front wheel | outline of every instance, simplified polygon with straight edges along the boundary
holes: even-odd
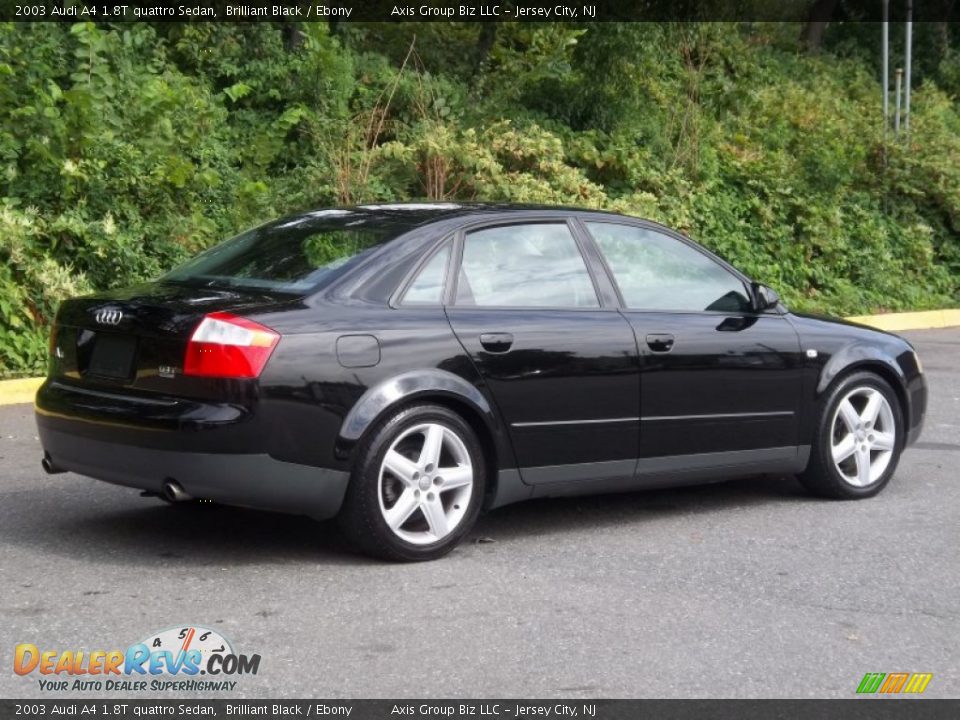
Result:
[[[845,377],[829,392],[820,410],[817,433],[808,467],[800,477],[801,482],[811,491],[822,496],[841,499],[858,499],[873,496],[882,490],[890,480],[897,466],[902,448],[903,421],[898,397],[888,383],[873,373],[859,372]]]
[[[433,405],[416,405],[396,412],[381,423],[359,449],[355,467],[339,518],[344,533],[362,550],[368,554],[392,560],[415,561],[435,559],[451,551],[471,529],[479,513],[483,496],[486,471],[482,449],[472,428],[458,415],[445,407]]]

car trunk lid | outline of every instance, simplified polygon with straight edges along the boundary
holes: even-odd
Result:
[[[192,333],[207,314],[215,312],[229,312],[242,316],[275,309],[300,300],[289,295],[258,291],[188,286],[169,283],[152,283],[65,301],[58,312],[52,347],[50,375],[76,385],[106,389],[124,388],[139,391],[205,398],[222,397],[227,389],[235,390],[234,384],[243,381],[184,376],[183,372],[185,353]]]

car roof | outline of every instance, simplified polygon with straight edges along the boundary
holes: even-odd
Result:
[[[399,234],[417,227],[433,223],[457,218],[464,219],[516,214],[521,215],[528,213],[532,215],[556,213],[560,216],[583,213],[625,218],[621,214],[594,209],[539,204],[433,202],[399,202],[395,203],[371,203],[353,206],[323,208],[292,214],[267,224],[275,228],[294,226],[308,226],[313,223],[324,224],[341,220],[345,225],[356,219],[376,221],[395,226]]]

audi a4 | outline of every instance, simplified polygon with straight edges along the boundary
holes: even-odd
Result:
[[[51,336],[49,374],[36,396],[36,418],[47,472],[71,471],[177,502],[200,500],[336,519],[354,544],[371,555],[406,561],[438,558],[461,542],[483,511],[526,499],[707,482],[758,474],[793,474],[816,495],[841,499],[870,498],[892,479],[901,453],[921,432],[928,394],[920,362],[911,344],[894,335],[854,324],[790,312],[772,289],[755,282],[687,237],[653,222],[605,212],[526,206],[435,204],[397,204],[316,210],[269,222],[214,247],[154,282],[63,302]]]

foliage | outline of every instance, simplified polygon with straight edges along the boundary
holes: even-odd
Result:
[[[46,251],[44,222],[33,207],[22,212],[4,203],[0,208],[0,316],[4,320],[0,327],[0,368],[15,368],[30,372],[40,372],[46,365],[47,340],[50,330],[49,323],[58,302],[68,297],[89,292],[91,288],[84,275],[75,271],[71,266],[57,263]]]
[[[755,23],[619,24],[504,23],[348,24],[331,29],[326,24],[7,24],[0,25],[0,377],[42,371],[55,305],[68,295],[125,285],[157,275],[223,237],[287,211],[324,205],[419,198],[549,203],[607,208],[660,220],[697,238],[755,277],[778,288],[792,307],[838,314],[955,305],[960,285],[960,136],[960,53],[946,27],[920,28],[932,37],[920,47],[909,140],[884,135],[880,121],[874,26],[841,24],[828,35],[821,52],[810,56],[800,44],[800,26]]]

